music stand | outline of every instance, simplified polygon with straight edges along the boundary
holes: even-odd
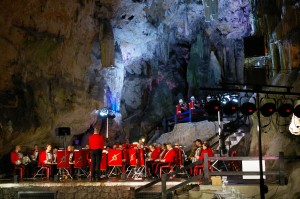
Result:
[[[82,175],[86,177],[88,176],[88,173],[82,168],[86,168],[87,164],[87,160],[86,155],[87,151],[85,150],[76,150],[72,153],[74,153],[74,169],[78,169],[78,172],[77,173],[78,177],[82,176]],[[81,170],[83,174],[80,174],[80,172]]]
[[[65,154],[60,154],[63,155],[65,156],[63,157],[67,157],[66,144],[66,136],[69,135],[70,135],[71,131],[70,127],[59,127],[55,129],[55,132],[57,136],[63,136],[63,146]],[[69,163],[69,156],[68,154],[68,159],[67,159],[68,161],[64,161],[65,165],[63,166],[66,168],[69,168],[70,167]],[[67,172],[68,176],[72,178],[72,177],[69,172],[68,170]],[[61,161],[57,160],[57,166],[59,161],[60,162]],[[58,170],[58,165],[57,168]],[[62,166],[61,164],[60,166]],[[65,170],[67,169],[63,169]],[[59,171],[61,171],[60,169]],[[58,157],[58,154],[57,155]]]
[[[66,152],[66,150],[58,150],[57,153],[57,169],[59,169],[59,173],[63,175],[62,176],[64,175],[64,171],[67,175],[67,176],[71,178],[72,179],[73,179],[68,170],[69,166],[70,168],[69,159],[69,153]]]
[[[112,166],[113,167],[109,174],[108,173],[108,177],[109,177],[114,174],[115,175],[117,175],[118,172],[122,172],[120,168],[118,167],[122,167],[122,150],[118,150],[113,149],[109,150],[108,155],[108,166]],[[117,173],[112,173],[115,171]]]

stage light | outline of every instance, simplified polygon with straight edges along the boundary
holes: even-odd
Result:
[[[270,117],[276,110],[276,106],[275,103],[268,102],[268,103],[263,104],[260,109],[262,115],[266,117]]]
[[[109,119],[113,119],[117,116],[115,116],[115,111],[111,110],[109,110],[108,113],[108,117]]]
[[[108,112],[109,112],[107,108],[103,108],[99,110],[99,117],[102,118],[102,119],[107,117],[108,116]]]
[[[212,101],[208,101],[205,105],[204,108],[206,112],[210,115],[215,114],[220,110],[220,102],[217,100],[210,100]]]
[[[293,111],[295,116],[299,118],[300,118],[300,104],[299,104],[296,106],[295,107]]]
[[[232,115],[237,112],[238,108],[238,103],[233,101],[230,101],[226,103],[227,104],[223,106],[223,112],[227,115]]]
[[[278,108],[277,110],[279,115],[282,117],[288,117],[293,113],[294,109],[293,105],[291,104],[286,103],[282,103]]]
[[[256,105],[250,102],[246,102],[242,104],[240,110],[241,108],[241,112],[243,115],[247,115],[248,116],[253,114],[256,110]]]

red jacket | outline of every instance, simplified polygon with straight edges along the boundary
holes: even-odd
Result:
[[[201,149],[201,153],[199,157],[199,160],[204,159],[204,154],[207,153],[208,155],[208,157],[210,157],[214,156],[213,152],[211,148],[206,148],[208,149],[203,150],[205,149]]]
[[[154,160],[159,159],[160,152],[159,148],[155,148],[155,149],[151,154],[151,159]]]
[[[42,151],[41,151],[39,155],[40,155],[39,159],[39,163],[44,164],[47,159],[46,152],[46,150]]]
[[[12,151],[11,154],[11,162],[14,164],[16,164],[16,161],[19,159],[18,154],[16,151]]]
[[[171,150],[167,151],[167,152],[164,158],[162,159],[166,160],[164,161],[170,163],[174,162],[175,152],[172,148]]]
[[[98,134],[94,134],[90,136],[89,137],[89,142],[90,148],[91,150],[102,149],[104,148],[104,140],[103,136],[102,136]]]

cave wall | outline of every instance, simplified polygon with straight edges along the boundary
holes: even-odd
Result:
[[[61,126],[71,126],[72,135],[82,134],[92,125],[101,125],[96,120],[95,110],[104,107],[113,108],[117,113],[117,117],[109,123],[111,143],[121,141],[126,138],[147,135],[155,126],[160,124],[162,118],[174,114],[174,107],[180,98],[187,100],[192,95],[200,98],[205,94],[198,90],[202,86],[213,86],[221,81],[230,82],[241,82],[243,78],[243,38],[251,33],[251,7],[249,1],[236,1],[232,2],[228,0],[208,1],[191,0],[186,2],[169,0],[161,1],[156,0],[144,2],[97,0],[65,1],[39,1],[35,0],[10,2],[5,0],[1,2],[0,36],[1,50],[0,69],[2,76],[0,83],[0,102],[1,113],[0,120],[1,144],[1,151],[6,152],[17,143],[28,147],[36,143],[43,145],[48,142],[60,145],[60,138],[54,137],[54,128]],[[68,143],[73,139],[69,136]]]

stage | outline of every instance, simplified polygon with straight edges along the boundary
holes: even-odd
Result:
[[[58,181],[38,179],[24,179],[20,182],[16,182],[12,179],[0,179],[0,199],[32,198],[40,198],[47,199],[45,198],[70,199],[91,199],[95,198],[100,199],[123,199],[146,198],[154,198],[154,193],[159,196],[161,191],[161,184],[160,182],[153,186],[144,190],[140,194],[135,194],[136,189],[152,181],[150,179],[136,180],[129,178],[125,180],[121,180],[120,178],[110,178],[94,182],[87,179],[82,179]],[[204,185],[199,182],[194,182],[176,190],[172,195],[177,194],[179,198],[183,199],[194,198],[197,196],[197,198],[212,198],[222,190],[222,186]],[[226,189],[229,193],[233,189],[250,198],[259,198],[259,184],[254,184],[229,184]],[[281,198],[287,193],[287,186],[280,186],[276,184],[268,184],[269,190],[268,194],[266,194],[266,198],[276,195],[274,198]],[[186,180],[183,178],[176,178],[167,182],[167,188],[169,188],[179,184]]]
[[[118,199],[122,198],[127,199],[131,199],[135,198],[134,190],[139,187],[144,185],[150,182],[150,180],[136,180],[130,179],[122,180],[119,178],[111,178],[107,179],[104,179],[96,182],[92,182],[87,179],[82,179],[58,181],[37,179],[24,179],[20,182],[16,182],[12,179],[0,179],[0,199],[14,199],[18,198],[18,193],[22,192],[33,193],[54,193],[56,199],[86,199],[101,198]],[[179,184],[181,180],[167,182],[167,186],[170,187]],[[158,182],[156,186],[157,189],[162,185]],[[26,198],[31,198],[29,197],[23,197]]]

